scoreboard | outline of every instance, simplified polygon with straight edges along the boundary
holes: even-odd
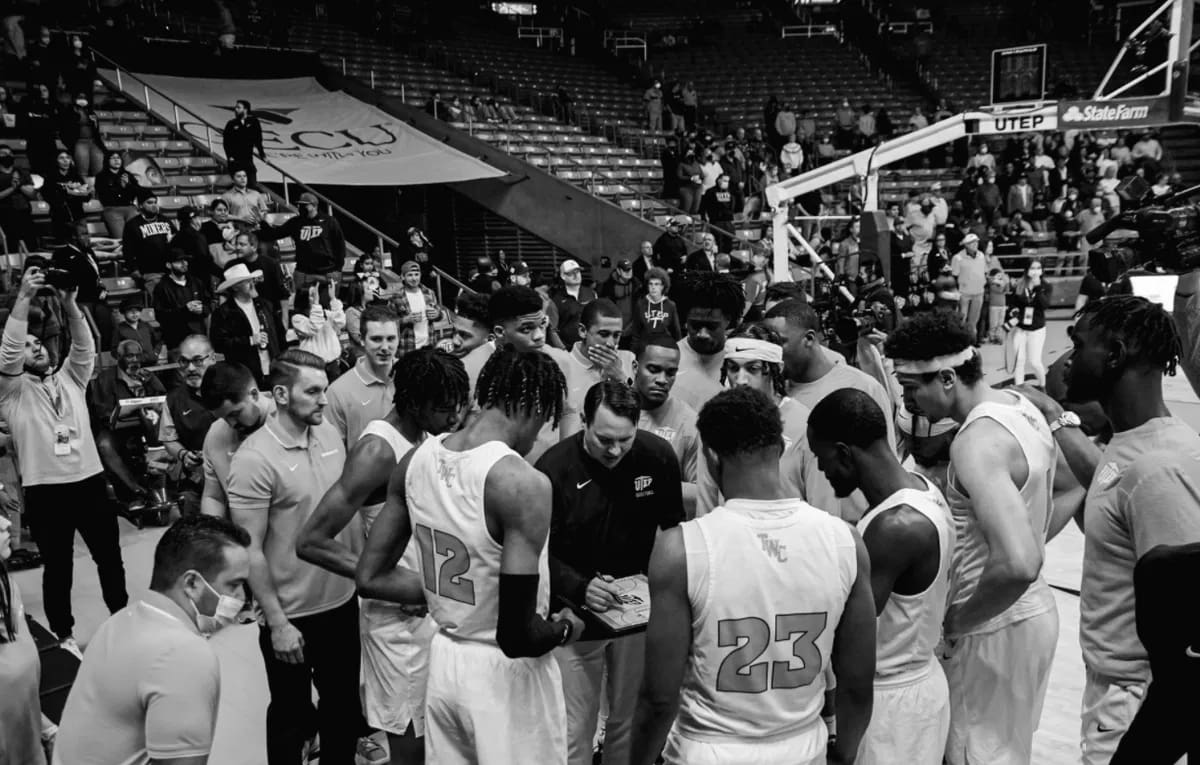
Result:
[[[1047,48],[1045,44],[1027,46],[999,49],[992,51],[991,82],[991,105],[1030,104],[1045,100]]]

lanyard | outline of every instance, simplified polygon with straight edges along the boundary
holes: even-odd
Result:
[[[57,384],[57,379],[52,376],[46,376],[48,377],[41,381],[39,387],[45,394],[57,418],[61,420],[63,415],[62,406],[62,396],[61,389]],[[54,380],[55,383],[53,392],[51,391],[50,380]]]

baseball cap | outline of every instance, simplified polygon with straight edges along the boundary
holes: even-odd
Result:
[[[580,265],[575,259],[567,259],[561,264],[559,269],[561,274],[565,274],[582,270]]]
[[[969,233],[962,239],[962,244],[978,243],[980,240],[978,236],[974,233]]]
[[[171,247],[168,251],[165,262],[171,263],[190,260],[189,256],[183,249],[176,247]]]
[[[402,264],[400,268],[400,276],[412,271],[420,272],[420,265],[415,261],[410,260]]]
[[[632,270],[632,264],[630,260],[626,259],[621,259],[617,264],[617,268],[620,270]]]
[[[307,204],[317,206],[318,202],[317,198],[314,194],[307,192],[300,195],[297,205]]]
[[[528,275],[530,272],[530,268],[528,264],[522,261],[517,261],[511,268],[511,273],[515,275]]]

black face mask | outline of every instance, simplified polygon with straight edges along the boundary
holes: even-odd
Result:
[[[0,167],[6,168],[11,168],[14,164],[14,157],[10,156],[0,156]]]

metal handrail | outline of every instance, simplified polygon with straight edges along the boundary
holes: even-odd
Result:
[[[148,113],[152,111],[150,94],[153,93],[172,106],[175,129],[194,143],[199,143],[199,139],[184,132],[181,127],[180,114],[186,114],[205,127],[204,146],[210,155],[214,154],[212,139],[214,131],[221,133],[222,129],[204,119],[168,95],[131,72],[126,70],[110,57],[92,48],[92,57],[101,59],[114,69],[116,76],[116,88],[125,96],[130,96],[123,86],[123,75],[142,86],[144,107]],[[283,180],[283,199],[290,207],[289,181],[304,191],[312,194],[331,209],[374,235],[382,251],[385,243],[397,249],[401,243],[306,184],[270,160],[260,159],[261,163],[279,173]],[[445,279],[461,289],[472,290],[453,276],[434,265],[434,273],[438,276],[439,294],[440,299],[441,280]]]
[[[841,39],[842,33],[837,24],[829,23],[823,24],[802,24],[782,26],[780,30],[781,34],[781,38],[786,39],[794,37],[801,37],[810,38],[818,36],[832,36]]]

